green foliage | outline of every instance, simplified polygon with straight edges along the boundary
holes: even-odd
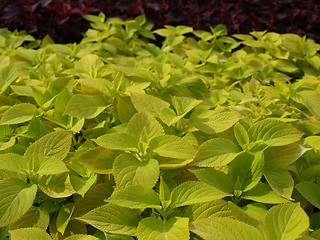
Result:
[[[0,60],[0,239],[52,239],[56,240],[107,239],[127,240],[138,239],[251,239],[255,240],[296,239],[319,239],[320,177],[320,64],[319,45],[298,35],[257,32],[227,36],[227,29],[222,25],[211,28],[211,32],[196,31],[186,26],[169,26],[152,32],[152,24],[142,16],[126,22],[116,18],[105,19],[103,14],[85,17],[92,25],[80,43],[61,45],[44,39],[41,44],[24,44],[20,41],[36,41],[28,35],[21,35],[21,39],[12,38],[7,50],[3,45]],[[157,34],[165,38],[160,47],[150,42]]]

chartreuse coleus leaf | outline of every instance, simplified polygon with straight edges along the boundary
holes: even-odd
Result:
[[[234,135],[237,141],[243,149],[247,144],[249,144],[249,140],[250,141],[248,133],[244,126],[238,122],[234,125]]]
[[[61,173],[63,174],[51,175],[45,175],[40,177],[37,182],[38,183],[38,187],[47,195],[53,198],[63,198],[68,197],[75,193],[75,190],[74,190],[70,181],[70,177],[68,173]]]
[[[185,182],[179,185],[175,188],[173,190],[171,193],[171,206],[170,204],[171,209],[173,208],[190,205],[194,204],[207,202],[216,200],[221,199],[227,196],[231,196],[232,194],[227,193],[223,191],[208,184],[200,182],[193,182],[189,181],[191,182]]]
[[[200,181],[210,185],[226,193],[233,194],[234,188],[234,184],[231,178],[231,177],[224,173],[213,168],[203,168],[205,169],[188,170],[195,174],[196,176]]]
[[[10,64],[7,66],[1,67],[0,70],[0,74],[1,78],[0,83],[0,94],[3,94],[13,81],[17,79],[19,76],[18,72],[15,66],[11,64]]]
[[[76,62],[75,66],[74,66],[78,73],[85,74],[88,76],[86,77],[97,77],[97,70],[103,66],[104,65],[103,62],[100,57],[94,54],[87,54],[78,61]]]
[[[153,115],[148,112],[143,111],[143,112],[136,113],[130,120],[125,130],[126,133],[132,136],[140,137],[143,130],[145,128],[147,135],[148,140],[161,135],[164,135],[164,130],[160,123],[153,117]]]
[[[109,174],[112,172],[112,168],[114,160],[117,156],[119,154],[115,151],[111,150],[101,147],[96,147],[98,148],[92,148],[73,159],[73,161],[78,162],[87,167],[90,171],[95,172],[101,174]]]
[[[249,128],[248,133],[251,142],[257,141],[261,141],[268,146],[284,146],[299,141],[303,134],[303,133],[299,131],[293,127],[289,124],[275,119],[266,119],[256,123]]]
[[[188,218],[178,217],[173,217],[166,221],[162,221],[162,220],[155,217],[149,217],[142,219],[139,223],[137,231],[137,235],[138,239],[145,240],[152,239],[156,240],[169,239],[176,240],[185,239],[189,239],[189,230],[188,226],[189,220]]]
[[[313,182],[309,181],[303,181],[294,186],[304,198],[308,200],[310,203],[319,209],[320,209],[320,186],[317,184]]]
[[[100,114],[103,110],[107,108],[107,103],[101,98],[98,96],[77,94],[72,96],[67,105],[65,110],[64,115],[67,115],[80,118],[87,118],[89,119],[94,118]]]
[[[42,229],[34,227],[30,228],[22,228],[14,230],[11,230],[9,231],[10,235],[10,239],[15,240],[22,240],[20,239],[31,240],[37,239],[46,240],[52,240],[52,239],[48,233],[46,233],[46,231]]]
[[[189,217],[190,221],[192,222],[196,220],[205,219],[207,219],[213,217],[232,217],[232,213],[227,201],[220,199],[219,200],[209,201],[211,202],[202,203],[191,205],[186,207],[184,212],[183,215],[185,217]]]
[[[108,202],[110,202],[122,207],[124,207],[132,209],[137,209],[154,208],[161,209],[160,200],[159,195],[152,189],[144,186],[138,185],[134,186],[131,186],[114,191],[112,195],[108,198]]]
[[[264,238],[262,232],[256,228],[252,226],[238,220],[228,217],[213,217],[207,218],[197,220],[190,223],[189,226],[190,230],[202,238],[206,240],[217,240],[221,239],[236,240],[263,240]]]
[[[249,215],[241,208],[234,203],[230,201],[229,200],[228,205],[231,211],[233,217],[238,220],[245,223],[257,228],[259,228],[260,225],[262,225],[262,222],[254,218]]]
[[[229,140],[224,138],[215,138],[209,140],[205,142],[199,147],[193,162],[189,165],[193,166],[206,167],[216,167],[223,166],[228,164],[241,153],[238,145]]]
[[[190,124],[194,126],[200,130],[208,134],[213,134],[223,132],[230,128],[242,118],[242,116],[237,112],[228,108],[219,106],[213,110],[200,109],[196,110],[191,114],[190,119]]]
[[[241,191],[240,194],[247,191],[251,189],[258,184],[262,176],[264,163],[263,151],[252,153],[244,152],[237,156],[229,165],[229,171],[233,181],[235,184],[235,191]]]
[[[92,187],[86,192],[84,196],[75,200],[75,202],[74,217],[78,217],[83,215],[87,213],[95,208],[105,205],[106,201],[107,198],[110,197],[114,189],[113,190],[113,185],[105,183],[99,183]]]
[[[8,153],[6,154],[1,154],[0,157],[0,169],[2,170],[19,173],[24,174],[26,173],[28,168],[27,163],[23,157],[23,156],[13,153]]]
[[[280,196],[279,194],[272,190],[272,189],[269,185],[265,183],[259,182],[257,185],[250,190],[246,192],[244,192],[241,196],[241,198],[263,203],[270,204],[286,203],[290,201],[289,200]]]
[[[163,100],[161,100],[161,99],[148,94],[134,93],[132,91],[131,95],[131,99],[132,103],[136,109],[140,112],[146,111],[157,117],[159,117],[161,111],[165,108],[169,108],[170,104]]]
[[[300,92],[299,91],[299,96],[301,99],[302,104],[304,104],[307,108],[313,115],[317,120],[320,120],[320,112],[319,108],[320,94],[319,92],[310,90],[305,90]]]
[[[271,188],[277,193],[281,196],[290,200],[292,200],[291,197],[293,191],[294,185],[294,181],[290,173],[284,168],[275,162],[271,161],[265,161],[265,164],[263,168],[263,173]]]
[[[308,216],[301,207],[299,203],[289,203],[287,204],[277,205],[268,210],[266,214],[264,223],[267,234],[270,239],[274,239],[289,240],[298,238],[298,236],[308,229],[309,225],[309,220]]]
[[[307,145],[311,146],[315,151],[320,151],[320,136],[308,136],[310,137],[306,137],[304,140],[304,144]]]
[[[173,106],[175,110],[175,111],[170,108],[163,108],[160,113],[160,116],[161,120],[169,126],[177,122],[181,119],[195,107],[201,103],[202,102],[201,100],[197,100],[193,98],[185,97],[179,97],[173,96],[171,100]]]
[[[133,154],[123,153],[117,157],[114,161],[113,168],[113,173],[117,187],[126,187],[136,185],[140,185],[148,187],[153,188],[158,180],[160,172],[159,164],[157,160],[153,159],[147,159],[143,161],[139,161]]]
[[[101,146],[108,149],[115,150],[122,150],[127,151],[138,152],[139,151],[138,146],[138,142],[136,138],[126,133],[111,133],[100,136],[96,139],[92,140],[95,142],[100,146]]]
[[[136,112],[136,110],[133,105],[129,97],[118,96],[117,100],[117,113],[119,120],[123,123],[128,122],[131,118]]]
[[[32,144],[25,152],[24,156],[24,160],[27,164],[27,170],[29,174],[53,175],[63,173],[68,171],[68,170],[65,164],[62,160],[65,158],[69,151],[71,144],[71,133],[67,131],[57,131],[46,135],[41,138]]]
[[[74,210],[74,203],[68,203],[64,205],[63,205],[60,210],[57,217],[56,222],[56,227],[59,232],[63,235],[70,220],[73,214]]]
[[[135,209],[131,209],[124,207],[119,206],[112,203],[110,203],[97,208],[96,208],[84,215],[80,217],[76,218],[77,219],[91,225],[96,228],[100,230],[105,232],[117,234],[132,235],[136,235],[137,226],[141,218],[140,211]]]
[[[272,161],[277,163],[278,165],[282,167],[286,167],[298,160],[304,153],[310,150],[310,148],[305,148],[300,145],[296,143],[295,143],[290,144],[285,146],[273,147],[267,148],[264,155],[266,161]]]
[[[23,123],[29,121],[33,118],[33,116],[37,114],[38,110],[36,106],[32,104],[28,103],[21,103],[13,106],[3,113],[1,118],[0,121],[0,125],[6,125]]]
[[[83,196],[89,190],[91,186],[95,184],[98,177],[99,176],[95,173],[90,173],[83,177],[76,172],[72,171],[69,173],[70,177],[70,181],[74,190],[80,195]]]
[[[21,228],[36,227],[41,229],[46,230],[49,224],[50,219],[49,214],[43,211],[40,207],[36,207],[32,206],[25,214],[16,221],[14,223],[10,224],[10,229],[12,230]]]
[[[161,135],[163,136],[158,136],[151,139],[149,146],[150,151],[151,151],[163,157],[167,157],[181,159],[190,159],[194,157],[195,153],[195,147],[192,145],[187,141],[181,138],[174,135]]]
[[[37,190],[37,186],[34,184],[28,184],[23,181],[16,178],[9,178],[0,182],[0,227],[3,227],[14,222],[25,214],[30,208],[33,204],[36,194]]]
[[[171,192],[168,186],[162,176],[160,176],[159,192],[159,196],[161,203],[162,206],[165,211],[170,204],[171,202],[171,200],[170,198]]]

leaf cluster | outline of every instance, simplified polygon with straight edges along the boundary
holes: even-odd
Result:
[[[170,26],[152,31],[153,25],[143,15],[127,22],[117,18],[105,19],[104,13],[98,16],[86,15],[92,26],[79,44],[56,44],[48,37],[40,41],[20,32],[0,31],[1,48],[0,69],[0,239],[5,239],[10,235],[11,239],[140,239],[289,239],[319,239],[320,177],[320,114],[318,106],[320,102],[320,46],[313,41],[291,34],[256,32],[246,35],[236,34],[229,37],[225,26],[219,25],[207,32],[194,30],[186,26]],[[165,39],[161,47],[152,43],[156,33]]]

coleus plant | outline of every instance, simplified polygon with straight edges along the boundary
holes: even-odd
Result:
[[[0,239],[83,239],[270,239],[320,239],[319,221],[320,195],[319,177],[320,167],[320,114],[318,106],[320,102],[320,64],[319,45],[296,35],[261,32],[253,32],[249,35],[227,36],[226,26],[218,25],[209,32],[195,31],[188,26],[166,27],[152,32],[152,24],[142,16],[126,22],[116,18],[105,19],[104,14],[84,17],[93,24],[79,44],[55,44],[49,36],[40,41],[18,32],[1,31],[0,107]],[[154,33],[165,38],[162,46],[153,45]]]

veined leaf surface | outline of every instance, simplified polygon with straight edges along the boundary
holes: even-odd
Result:
[[[217,107],[216,109],[212,110],[206,110],[200,109],[193,112],[190,117],[190,123],[195,126],[195,127],[208,134],[213,134],[223,132],[231,127],[243,117],[237,112],[233,110],[223,107]]]
[[[208,167],[217,167],[226,165],[229,163],[240,154],[240,151],[237,145],[231,141],[227,139],[221,138],[216,138],[208,140],[199,147],[193,162],[190,164],[191,166]]]
[[[159,155],[164,157],[168,157],[180,159],[188,159],[192,158],[195,154],[195,148],[187,141],[183,139],[173,135],[163,135],[154,138],[151,140],[149,146],[150,150]]]
[[[230,196],[231,194],[222,191],[207,184],[200,182],[185,182],[174,188],[171,194],[171,208],[190,205],[198,203],[201,203],[208,202],[216,200],[221,199],[227,196]]]
[[[256,228],[240,221],[227,217],[223,218],[217,217],[213,217],[209,219],[200,219],[190,223],[190,230],[206,240],[220,240],[224,239],[233,240],[264,240],[262,233]]]
[[[112,150],[120,150],[138,152],[138,141],[132,136],[128,134],[124,133],[111,133],[101,136],[94,140],[98,145]]]
[[[107,106],[107,104],[104,100],[97,96],[95,96],[78,94],[73,96],[72,96],[67,105],[65,110],[64,115],[67,115],[80,118],[86,118],[90,119],[95,117],[99,115]]]
[[[38,111],[36,106],[32,104],[28,103],[21,103],[15,105],[11,107],[5,112],[3,114],[1,119],[0,120],[0,125],[6,125],[23,123],[31,120],[33,117],[37,112]]]
[[[130,209],[116,205],[112,203],[110,203],[103,206],[94,209],[81,217],[75,219],[80,220],[102,231],[110,233],[129,235],[136,235],[136,229],[141,218],[139,210]]]
[[[188,224],[189,220],[188,218],[176,217],[170,218],[168,221],[164,222],[157,218],[153,217],[148,217],[141,220],[138,226],[137,233],[138,239],[145,240],[153,239],[156,240],[168,239],[173,240],[189,239],[189,233]]]
[[[118,188],[119,187],[125,187],[135,185],[140,185],[152,188],[156,183],[159,177],[160,172],[159,165],[158,161],[154,159],[147,159],[141,162],[134,156],[130,154],[124,153],[116,158],[113,165],[113,173]]]
[[[31,185],[24,182],[16,178],[9,178],[0,182],[0,228],[12,223],[25,214],[30,208],[33,204],[36,194],[37,190],[37,186],[35,184]]]
[[[132,209],[156,208],[160,209],[161,208],[159,195],[152,189],[144,186],[138,185],[136,186],[131,186],[118,190],[115,191],[108,199],[109,202],[116,204],[120,206]]]
[[[9,231],[10,233],[11,238],[9,239],[16,240],[22,240],[20,239],[29,240],[39,239],[44,240],[52,240],[52,239],[48,233],[46,233],[46,231],[42,229],[34,227],[30,228],[22,228],[14,230]]]
[[[265,216],[265,225],[270,239],[275,239],[288,240],[295,239],[306,230],[309,226],[309,220],[307,215],[301,207],[299,203],[292,203],[288,204],[284,204],[275,206],[270,209]]]
[[[297,142],[301,138],[303,133],[299,131],[287,123],[281,122],[280,120],[272,119],[265,119],[254,124],[248,131],[251,141],[256,141],[261,140],[269,146],[282,146]]]

